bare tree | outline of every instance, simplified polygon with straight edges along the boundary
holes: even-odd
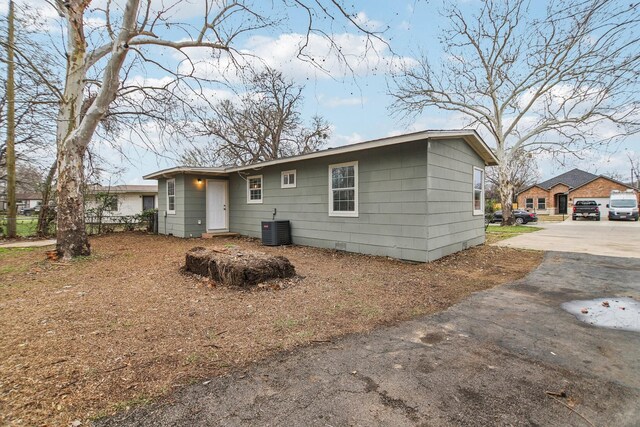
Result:
[[[251,32],[280,22],[284,13],[293,8],[304,13],[307,38],[298,47],[298,56],[317,64],[313,57],[304,56],[312,35],[327,39],[334,53],[340,56],[340,47],[331,37],[331,29],[317,24],[324,18],[330,28],[340,19],[364,33],[368,48],[376,49],[370,38],[381,38],[358,23],[355,14],[338,0],[281,0],[275,3],[238,0],[204,0],[200,25],[180,21],[176,16],[178,9],[195,7],[177,0],[166,2],[153,2],[149,0],[128,0],[118,3],[110,1],[90,9],[90,0],[51,0],[58,12],[65,31],[66,69],[63,90],[56,91],[59,103],[56,137],[57,145],[57,252],[65,259],[91,253],[84,224],[84,207],[82,191],[85,155],[92,138],[116,101],[153,91],[157,94],[172,93],[186,87],[202,96],[201,79],[194,74],[193,48],[207,48],[214,59],[225,53],[233,59],[237,39]],[[151,66],[169,76],[174,84],[134,85],[134,90],[129,91],[126,82],[129,76],[130,66],[136,62],[140,67]],[[160,57],[164,48],[184,58],[177,67]],[[99,16],[105,22],[101,28],[88,27],[86,18]],[[180,107],[187,108],[190,100],[185,97]],[[88,99],[87,113],[81,114],[83,104]],[[145,111],[146,115],[157,118],[152,111]],[[130,111],[119,111],[121,115],[132,115]]]
[[[514,189],[514,195],[537,182],[540,178],[540,174],[537,165],[536,159],[533,153],[522,149],[512,153],[508,179]],[[487,169],[486,180],[488,184],[500,194],[500,188],[501,184],[498,167],[491,167]]]
[[[640,154],[635,153],[634,156],[627,152],[627,156],[630,162],[631,170],[630,174],[631,176],[631,186],[636,189],[640,190]]]
[[[638,132],[640,128],[640,105],[638,101],[639,39],[637,28],[640,23],[638,3],[603,0],[561,0],[549,2],[543,12],[535,10],[527,0],[490,0],[483,2],[477,15],[466,15],[455,5],[444,12],[450,24],[440,40],[445,54],[440,67],[433,67],[425,57],[417,68],[407,68],[394,79],[396,86],[392,92],[395,111],[416,115],[431,107],[462,114],[469,119],[468,126],[480,127],[481,131],[493,137],[499,165],[496,172],[506,224],[513,221],[510,202],[514,195],[513,169],[517,168],[519,152],[545,152],[557,155],[579,155],[582,149],[610,142]]]
[[[318,116],[313,117],[310,127],[303,126],[300,110],[303,99],[303,86],[297,85],[292,81],[285,79],[282,73],[271,68],[252,73],[249,80],[244,86],[237,102],[228,99],[221,101],[209,108],[205,107],[200,123],[200,133],[211,140],[205,146],[188,148],[181,156],[181,160],[185,165],[199,166],[242,165],[315,151],[324,145],[329,136],[330,129],[325,120]]]
[[[11,47],[14,53],[13,62],[15,69],[14,81],[15,87],[15,123],[13,127],[15,132],[15,151],[19,169],[17,175],[17,186],[24,185],[25,167],[29,169],[31,187],[30,192],[42,192],[43,206],[39,214],[38,224],[39,234],[48,228],[44,223],[48,209],[51,186],[55,175],[55,112],[58,105],[57,91],[61,84],[54,70],[61,68],[56,56],[45,48],[41,42],[36,41],[38,34],[43,30],[44,18],[40,12],[23,3],[16,5],[15,28],[15,38]],[[4,75],[0,75],[0,128],[5,134],[8,129],[7,119],[8,113],[6,82]],[[6,157],[7,141],[0,139],[0,181],[6,180]],[[49,169],[47,185],[41,185],[43,181],[33,179],[44,166]],[[2,40],[3,48],[8,49],[10,44]],[[3,20],[0,25],[8,27],[8,23]],[[8,61],[3,57],[3,63]]]
[[[8,19],[7,54],[7,70],[6,91],[7,109],[6,156],[8,207],[7,237],[15,239],[17,231],[16,180],[15,132],[15,70],[14,53],[15,37],[14,24],[15,20],[14,3],[10,0],[9,5]]]
[[[16,156],[18,161],[28,162],[48,165],[55,154],[55,121],[58,98],[56,93],[62,85],[54,69],[60,69],[61,64],[56,56],[46,49],[36,38],[41,31],[44,19],[39,11],[28,7],[28,5],[18,3],[14,6],[16,10],[15,23],[15,39],[12,48],[14,53],[15,75],[15,112]],[[5,75],[0,73],[0,128],[5,134],[7,125],[7,96]],[[3,138],[0,142],[0,169],[5,167],[6,142]],[[8,26],[6,19],[2,18],[0,24],[3,28]],[[1,43],[4,49],[10,47],[6,41],[2,39]],[[7,65],[7,58],[3,56],[1,60],[3,64]]]

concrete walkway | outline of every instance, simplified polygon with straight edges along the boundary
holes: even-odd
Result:
[[[40,247],[49,246],[57,244],[55,239],[49,239],[47,240],[32,240],[19,241],[8,243],[0,243],[0,248],[17,248]]]
[[[640,258],[640,223],[632,221],[609,221],[605,219],[601,221],[585,220],[572,221],[571,219],[558,223],[540,223],[533,225],[544,227],[544,230],[520,235],[496,243],[493,245],[517,248],[550,251],[573,252],[597,255],[636,258]]]
[[[599,328],[579,321],[560,307],[563,302],[601,297],[628,296],[640,300],[640,260],[554,252],[546,255],[542,265],[522,281],[475,294],[444,312],[417,320],[281,355],[240,372],[185,388],[152,405],[137,408],[97,422],[98,426],[445,426],[455,425],[476,426],[575,426],[596,425],[635,426],[640,418],[640,333]],[[546,392],[559,393],[565,391],[565,397],[550,397]]]

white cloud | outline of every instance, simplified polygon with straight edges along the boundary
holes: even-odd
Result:
[[[470,121],[467,117],[460,113],[454,113],[438,112],[436,110],[428,114],[426,114],[419,117],[403,119],[401,124],[389,131],[387,136],[393,136],[428,130],[457,130],[466,128]],[[482,129],[476,129],[490,146],[494,143],[491,135],[483,135]]]
[[[387,45],[381,40],[368,38],[364,35],[347,33],[336,34],[330,39],[314,34],[308,36],[297,33],[288,33],[273,37],[260,35],[250,37],[234,58],[238,65],[234,64],[231,57],[223,52],[221,58],[213,57],[211,49],[201,48],[187,49],[195,67],[195,74],[200,77],[217,80],[227,79],[232,81],[237,77],[238,67],[249,65],[258,68],[264,65],[280,70],[289,77],[297,79],[341,79],[353,75],[361,77],[387,73],[415,63],[414,59],[407,57],[395,57],[391,54]],[[190,64],[182,63],[181,72],[190,72]],[[303,56],[299,54],[303,48]]]
[[[330,142],[328,143],[328,147],[339,147],[343,146],[357,143],[365,141],[363,136],[355,132],[347,135],[339,134],[334,134],[332,133]]]
[[[374,32],[383,29],[384,25],[381,21],[373,20],[368,17],[364,11],[357,13],[357,14],[353,20],[357,25],[366,30]]]
[[[89,30],[98,29],[103,27],[106,25],[106,21],[104,18],[98,17],[85,17],[84,22],[85,27]]]

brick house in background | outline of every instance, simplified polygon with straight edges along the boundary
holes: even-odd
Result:
[[[612,190],[618,190],[625,191],[633,188],[631,186],[602,175],[595,175],[579,169],[574,169],[570,171],[529,187],[517,194],[517,200],[518,208],[542,214],[568,214],[572,212],[573,204],[579,200],[596,200],[601,206],[602,217],[606,217],[608,211],[606,207]]]

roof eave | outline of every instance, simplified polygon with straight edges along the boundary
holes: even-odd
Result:
[[[493,152],[475,130],[464,130],[462,131],[425,131],[385,138],[368,141],[361,143],[349,145],[291,157],[235,167],[231,167],[224,169],[227,172],[237,172],[245,170],[256,169],[286,163],[336,155],[399,144],[429,139],[440,140],[463,138],[471,147],[483,160],[486,166],[496,166],[498,161]]]
[[[182,174],[198,174],[204,176],[226,176],[227,172],[222,168],[191,167],[184,167],[175,167],[162,170],[148,174],[143,176],[143,180],[144,179],[152,180],[150,179],[170,178]]]
[[[270,166],[342,154],[423,140],[439,140],[462,139],[471,147],[487,166],[498,166],[498,160],[493,152],[475,130],[445,130],[443,131],[424,131],[378,139],[300,155],[256,163],[248,165],[238,166],[210,168],[186,167],[182,166],[162,170],[143,176],[144,179],[151,179],[170,178],[179,174],[191,173],[206,176],[225,176],[230,173],[254,169],[259,169]]]

